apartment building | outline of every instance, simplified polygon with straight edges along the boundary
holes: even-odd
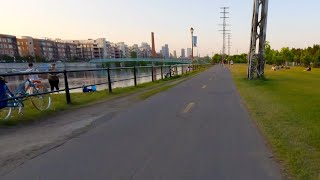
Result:
[[[34,45],[33,38],[28,36],[24,36],[20,38],[17,38],[17,42],[19,53],[21,57],[32,56],[34,57],[35,55]]]
[[[47,61],[69,60],[77,57],[77,45],[76,45],[72,43],[65,42],[59,39],[54,40],[48,39],[35,39],[31,37],[27,36],[23,36],[23,37],[17,39],[17,43],[19,51],[20,56],[24,57],[28,56],[44,58]]]
[[[17,40],[15,36],[8,35],[2,34],[0,34],[0,56],[3,55],[7,55],[12,57],[16,57],[20,55],[19,54],[17,43]]]
[[[101,38],[96,40],[91,39],[85,40],[80,40],[66,41],[69,43],[75,44],[77,48],[76,50],[77,54],[78,57],[85,60],[96,59],[102,59],[107,57],[108,55],[108,47],[105,38]]]
[[[130,57],[130,52],[129,51],[128,44],[127,46],[124,42],[121,42],[117,43],[117,45],[121,53],[121,55],[120,53],[121,58],[126,58]]]
[[[42,57],[46,59],[47,61],[58,60],[59,60],[59,57],[57,49],[53,40],[47,39],[33,39],[34,45],[35,56]]]
[[[62,60],[73,59],[77,57],[77,45],[73,43],[69,43],[59,39],[56,39],[55,42],[55,49],[57,53],[58,57],[58,59]]]
[[[147,43],[142,43],[140,47],[136,44],[130,47],[123,42],[115,43],[108,42],[105,38],[82,40],[66,40],[56,39],[54,40],[46,38],[44,39],[39,39],[28,36],[23,36],[20,38],[16,38],[15,36],[5,35],[0,35],[0,55],[5,54],[12,56],[19,56],[23,57],[30,56],[43,59],[41,60],[52,61],[76,59],[88,60],[95,59],[120,58],[131,58],[131,52],[137,52],[137,56],[143,58],[147,58],[151,57],[152,51],[151,46]]]
[[[111,43],[111,51],[110,51],[112,59],[113,58],[122,58],[122,54],[123,54],[118,45],[119,44]]]

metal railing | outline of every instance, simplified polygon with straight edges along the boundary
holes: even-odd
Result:
[[[134,86],[138,86],[138,79],[147,77],[151,77],[151,82],[162,79],[184,74],[198,69],[210,66],[210,64],[180,64],[178,65],[172,65],[150,66],[142,66],[109,68],[83,69],[85,70],[68,70],[58,71],[34,72],[4,73],[0,74],[0,76],[6,77],[19,76],[25,76],[37,74],[38,75],[58,74],[63,74],[64,84],[64,89],[54,90],[56,91],[50,91],[46,93],[35,94],[29,95],[19,96],[19,98],[23,98],[45,94],[49,94],[59,92],[65,92],[66,100],[67,104],[71,104],[72,101],[70,93],[71,90],[79,89],[83,89],[83,87],[97,86],[102,85],[107,85],[108,93],[112,93],[114,83],[126,81],[134,81]],[[78,73],[80,72],[106,72],[107,74],[105,78],[106,80],[105,82],[90,84],[84,84],[80,86],[73,87],[69,87],[68,74],[74,73]],[[123,78],[115,80],[112,76],[112,72],[121,70],[133,70],[133,76],[128,78]],[[138,76],[136,72],[140,69],[147,69],[152,70],[150,74]],[[0,99],[0,102],[15,99],[18,97],[11,97],[6,99]],[[160,73],[157,73],[157,70],[160,70]],[[156,77],[160,76],[160,78]]]

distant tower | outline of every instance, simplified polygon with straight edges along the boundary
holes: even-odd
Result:
[[[248,68],[247,75],[249,80],[253,79],[255,71],[257,73],[257,77],[263,77],[264,75],[264,65],[265,63],[264,54],[266,39],[267,18],[268,10],[268,0],[254,0],[253,13],[252,21],[251,38],[250,47],[248,57]]]
[[[154,32],[151,32],[152,40],[152,58],[156,58],[156,54],[155,45],[154,36]]]
[[[231,44],[231,33],[228,33],[228,39],[227,37],[228,41],[228,46],[227,44],[228,48],[228,56],[230,56]]]
[[[226,54],[226,38],[227,32],[230,30],[227,30],[228,23],[227,25],[226,20],[226,19],[230,17],[227,17],[227,14],[230,12],[227,12],[227,9],[229,9],[229,7],[223,7],[219,8],[222,9],[222,12],[219,12],[222,14],[223,24],[220,25],[224,28],[223,29],[219,31],[222,31],[223,37],[223,41],[222,56],[223,60],[225,60]]]
[[[181,49],[181,58],[185,58],[185,49]]]
[[[174,59],[175,58],[177,58],[177,54],[175,49],[173,52]]]

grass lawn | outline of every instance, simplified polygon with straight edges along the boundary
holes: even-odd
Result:
[[[66,105],[66,99],[65,94],[51,94],[52,105],[49,110],[43,111],[39,111],[35,109],[30,100],[25,101],[25,106],[23,110],[23,115],[18,115],[17,111],[13,111],[12,117],[6,121],[0,121],[0,125],[13,126],[18,124],[29,123],[33,121],[37,121],[49,116],[53,116],[56,112],[88,105],[88,104],[109,99],[127,95],[141,91],[141,90],[147,90],[147,91],[143,93],[138,97],[142,100],[162,91],[164,91],[172,87],[174,85],[166,85],[167,83],[176,79],[185,78],[190,77],[206,69],[202,69],[190,73],[171,77],[166,79],[140,84],[135,87],[117,88],[113,89],[113,93],[109,94],[107,90],[89,93],[71,93],[71,97],[72,105]],[[150,91],[148,88],[152,88]]]
[[[271,67],[266,67],[265,74],[267,79],[263,80],[256,80],[248,81],[246,78],[246,65],[235,65],[231,70],[235,83],[240,94],[244,100],[251,115],[254,120],[258,125],[270,144],[278,160],[281,161],[286,169],[286,173],[297,179],[320,179],[320,82],[320,69],[314,69],[310,72],[304,72],[302,67],[295,67],[289,70],[271,71]]]

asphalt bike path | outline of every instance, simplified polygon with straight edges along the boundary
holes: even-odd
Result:
[[[261,180],[274,179],[281,179],[280,168],[273,158],[272,154],[242,104],[233,82],[231,75],[228,69],[221,66],[215,66],[191,79],[181,83],[170,89],[140,102],[125,110],[108,121],[48,152],[40,155],[26,162],[2,177],[0,179],[42,180],[71,179],[83,179],[134,180],[190,180],[235,179],[240,180],[257,179]]]

